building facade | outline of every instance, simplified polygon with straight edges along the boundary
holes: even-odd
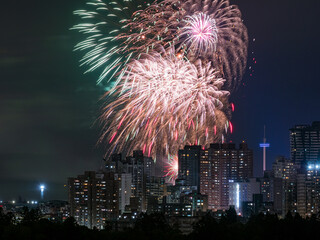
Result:
[[[320,122],[313,122],[312,125],[297,125],[290,129],[290,145],[291,157],[292,161],[298,164],[306,164],[309,162],[314,162],[319,161],[320,153]]]
[[[320,211],[320,162],[314,163],[307,165],[306,169],[301,169],[297,177],[297,210],[300,215],[306,217],[310,217],[314,214],[318,214]]]
[[[179,150],[178,155],[178,159],[179,169],[178,178],[184,180],[186,186],[196,186],[199,192],[200,186],[200,160],[201,146],[185,146],[183,150]]]
[[[251,178],[246,181],[238,182],[231,180],[229,182],[229,206],[234,206],[236,211],[241,214],[242,204],[244,202],[249,202],[253,201],[253,195],[256,194],[260,194],[260,182],[259,180],[258,182],[256,178]]]
[[[249,149],[245,143],[240,144],[239,148],[237,149],[235,144],[229,143],[222,144],[211,144],[209,148],[202,154],[201,176],[202,184],[200,188],[200,193],[208,195],[208,208],[215,210],[224,210],[229,208],[229,182],[232,181],[242,182],[247,180],[253,176],[253,151]]]
[[[107,173],[90,171],[78,176],[77,178],[68,178],[68,187],[70,210],[70,215],[74,217],[78,224],[86,226],[90,228],[96,227],[99,229],[103,229],[107,220],[108,221],[117,218],[119,214],[119,182],[113,173]]]
[[[297,177],[299,165],[295,163],[290,159],[283,157],[278,157],[273,164],[273,172],[275,181],[281,182],[281,200],[282,198],[281,209],[282,209],[281,213],[284,217],[289,211],[293,213],[297,211]]]

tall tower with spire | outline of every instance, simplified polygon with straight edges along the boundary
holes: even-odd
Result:
[[[263,143],[260,143],[260,148],[263,148],[263,172],[267,171],[266,170],[266,148],[269,148],[270,146],[270,144],[266,142],[266,126],[264,126],[264,134]]]

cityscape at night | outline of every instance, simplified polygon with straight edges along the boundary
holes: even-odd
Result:
[[[320,222],[320,74],[318,13],[320,9],[320,1],[310,0],[307,4],[300,0],[267,1],[237,0],[59,0],[46,2],[35,0],[21,2],[14,0],[3,3],[1,18],[3,36],[0,40],[1,115],[0,178],[0,239],[270,239],[291,239],[316,238]]]

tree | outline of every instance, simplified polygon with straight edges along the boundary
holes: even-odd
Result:
[[[27,224],[34,223],[38,221],[39,221],[41,215],[39,209],[31,209],[30,211],[28,207],[24,207],[22,211],[22,224]]]
[[[222,217],[221,221],[224,222],[228,223],[229,224],[236,223],[237,221],[237,214],[235,208],[233,206],[229,206],[231,207],[227,210],[226,211],[226,216]]]

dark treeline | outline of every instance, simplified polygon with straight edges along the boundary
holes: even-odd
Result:
[[[45,219],[41,219],[37,210],[24,209],[21,220],[17,223],[12,213],[5,214],[0,208],[0,240],[15,239],[52,240],[76,239],[81,240],[111,239],[118,240],[126,239],[153,240],[169,240],[173,239],[196,240],[201,239],[206,240],[210,239],[223,240],[260,240],[265,240],[319,239],[320,233],[320,221],[316,216],[306,219],[301,218],[297,213],[294,217],[288,213],[285,219],[280,219],[275,215],[267,215],[261,214],[256,216],[252,216],[247,223],[242,223],[238,220],[234,210],[229,210],[224,218],[218,221],[208,214],[202,218],[199,222],[194,225],[192,234],[184,235],[179,231],[179,226],[170,226],[164,216],[160,214],[143,215],[137,220],[133,229],[129,229],[117,232],[112,230],[111,225],[107,225],[105,230],[89,229],[85,227],[77,225],[73,218],[69,218],[62,223],[51,222]]]

